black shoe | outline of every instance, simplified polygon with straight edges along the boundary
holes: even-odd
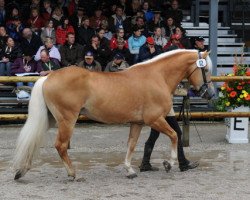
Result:
[[[159,168],[155,167],[153,167],[150,163],[144,164],[142,163],[140,167],[138,168],[140,168],[140,172],[151,171],[159,171]]]
[[[199,162],[197,161],[193,161],[195,162],[189,162],[188,164],[184,165],[179,165],[180,171],[182,172],[186,171],[190,169],[193,169],[199,166]]]

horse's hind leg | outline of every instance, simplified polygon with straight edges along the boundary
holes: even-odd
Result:
[[[128,142],[128,148],[125,160],[125,167],[127,171],[127,177],[129,178],[133,178],[137,176],[136,173],[131,166],[132,153],[133,153],[139,137],[142,127],[142,125],[136,124],[131,124],[130,128],[130,132]]]
[[[58,132],[55,144],[55,146],[61,158],[69,176],[75,178],[75,171],[73,167],[67,151],[71,136],[72,136],[73,130],[76,120],[69,121],[65,120],[62,120],[58,122]]]
[[[161,117],[159,118],[151,124],[150,125],[152,128],[158,130],[158,131],[163,133],[168,136],[171,140],[172,145],[171,149],[171,153],[170,164],[172,166],[165,166],[166,170],[169,170],[174,164],[177,158],[177,146],[178,140],[176,132],[172,129],[165,119],[164,117]]]

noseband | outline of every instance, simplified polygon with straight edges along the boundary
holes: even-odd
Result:
[[[210,82],[212,81],[207,81],[205,69],[205,66],[201,67],[198,67],[198,64],[197,67],[190,73],[191,74],[187,76],[187,78],[188,80],[191,76],[197,69],[201,69],[202,73],[203,81],[204,82],[200,88],[197,92],[197,94],[201,97],[203,97],[207,91],[208,89],[208,84],[212,83]],[[202,57],[200,52],[198,52],[199,59],[198,62],[202,59]],[[204,64],[202,62],[200,66]]]

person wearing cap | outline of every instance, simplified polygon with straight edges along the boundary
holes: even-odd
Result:
[[[140,47],[139,52],[139,59],[138,57],[139,62],[142,62],[150,59],[162,53],[162,48],[160,46],[156,45],[154,39],[152,37],[148,37],[146,40],[146,43],[142,46]]]
[[[200,50],[198,51],[203,51],[207,50],[207,46],[204,45],[204,43],[205,39],[203,37],[199,36],[200,37],[196,37],[194,40],[194,47],[193,45],[194,49]]]
[[[130,53],[133,55],[133,64],[136,64],[138,62],[139,52],[140,47],[144,45],[146,41],[146,37],[145,36],[141,34],[141,30],[136,24],[133,28],[133,35],[129,37],[128,41],[128,45]]]
[[[61,55],[61,63],[63,67],[65,67],[73,65],[77,65],[83,60],[83,56],[82,54],[83,50],[83,46],[75,42],[75,34],[73,33],[68,33],[67,35],[65,44],[59,49],[59,51]]]
[[[78,66],[81,67],[82,67],[91,71],[102,71],[102,69],[101,65],[98,61],[94,60],[94,56],[93,52],[89,51],[88,51],[85,53],[84,60],[80,62]]]
[[[100,42],[100,37],[97,35],[93,35],[91,38],[91,44],[87,46],[84,47],[84,52],[90,51],[93,52],[95,60],[99,62],[103,68],[104,71],[105,67],[110,60],[111,55],[111,51],[108,45],[102,44]]]
[[[105,71],[110,72],[114,72],[121,71],[129,67],[129,65],[124,59],[123,55],[119,53],[117,53],[116,55],[115,53],[114,59],[108,63],[105,69]]]
[[[127,45],[126,41],[122,38],[118,38],[117,41],[117,47],[112,50],[112,56],[110,57],[114,57],[117,53],[122,54],[124,58],[129,65],[132,65],[133,63],[132,55],[131,54],[129,50],[126,46]]]

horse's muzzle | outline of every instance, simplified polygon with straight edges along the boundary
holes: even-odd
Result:
[[[213,84],[209,83],[204,83],[201,87],[198,92],[197,92],[199,96],[208,100],[212,99],[215,95],[215,92]]]

